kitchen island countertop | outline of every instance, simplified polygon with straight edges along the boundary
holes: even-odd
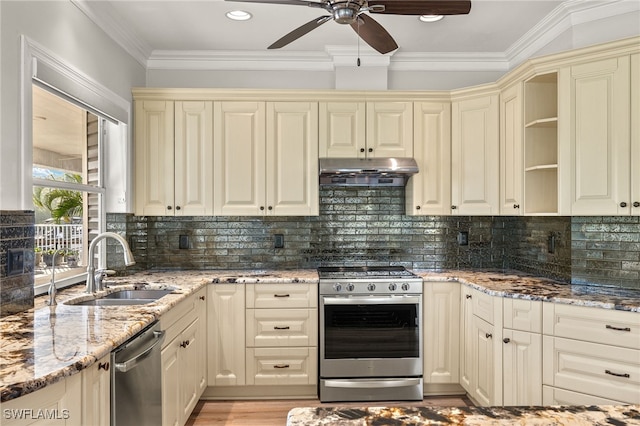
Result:
[[[360,408],[322,407],[302,407],[290,409],[287,420],[287,426],[319,426],[338,425],[342,426],[401,425],[476,425],[480,426],[501,425],[520,425],[553,426],[636,425],[640,424],[640,405],[630,405],[628,406],[560,406],[538,407],[412,407],[408,406],[392,407],[364,407]]]

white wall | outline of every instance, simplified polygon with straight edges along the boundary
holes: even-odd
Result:
[[[0,114],[0,210],[15,210],[32,209],[30,178],[31,174],[30,153],[31,146],[21,146],[20,139],[20,36],[24,35],[52,53],[67,64],[124,99],[131,100],[131,87],[145,85],[145,68],[131,57],[68,0],[53,1],[0,1],[0,83],[1,87]]]

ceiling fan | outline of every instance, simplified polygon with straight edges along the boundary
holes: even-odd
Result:
[[[445,15],[468,14],[471,8],[471,0],[327,0],[317,1],[295,0],[226,0],[232,1],[307,6],[326,10],[331,15],[323,15],[293,30],[269,46],[268,49],[277,49],[285,46],[323,24],[331,20],[341,24],[349,24],[367,44],[382,54],[386,54],[398,48],[397,44],[390,34],[375,20],[365,12],[400,15]]]

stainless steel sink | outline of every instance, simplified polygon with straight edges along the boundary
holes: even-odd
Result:
[[[141,289],[143,290],[122,290],[108,294],[101,299],[147,299],[156,300],[170,293],[174,290],[171,290]]]
[[[145,289],[141,290],[122,290],[108,294],[103,297],[89,300],[77,301],[71,300],[64,303],[70,305],[91,306],[107,306],[130,305],[136,305],[147,304],[159,299],[164,296],[173,292],[173,290],[166,290]]]

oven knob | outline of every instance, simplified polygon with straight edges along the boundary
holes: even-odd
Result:
[[[338,283],[334,284],[333,287],[334,291],[338,292],[342,291],[342,284]]]
[[[367,287],[368,291],[374,291],[376,288],[375,284],[371,283],[369,283]]]
[[[349,292],[353,291],[355,287],[353,283],[349,283],[346,288]]]
[[[408,283],[403,283],[401,287],[403,291],[407,291],[410,290],[410,284]]]
[[[388,287],[390,291],[395,291],[397,289],[397,285],[394,283],[390,283]]]

